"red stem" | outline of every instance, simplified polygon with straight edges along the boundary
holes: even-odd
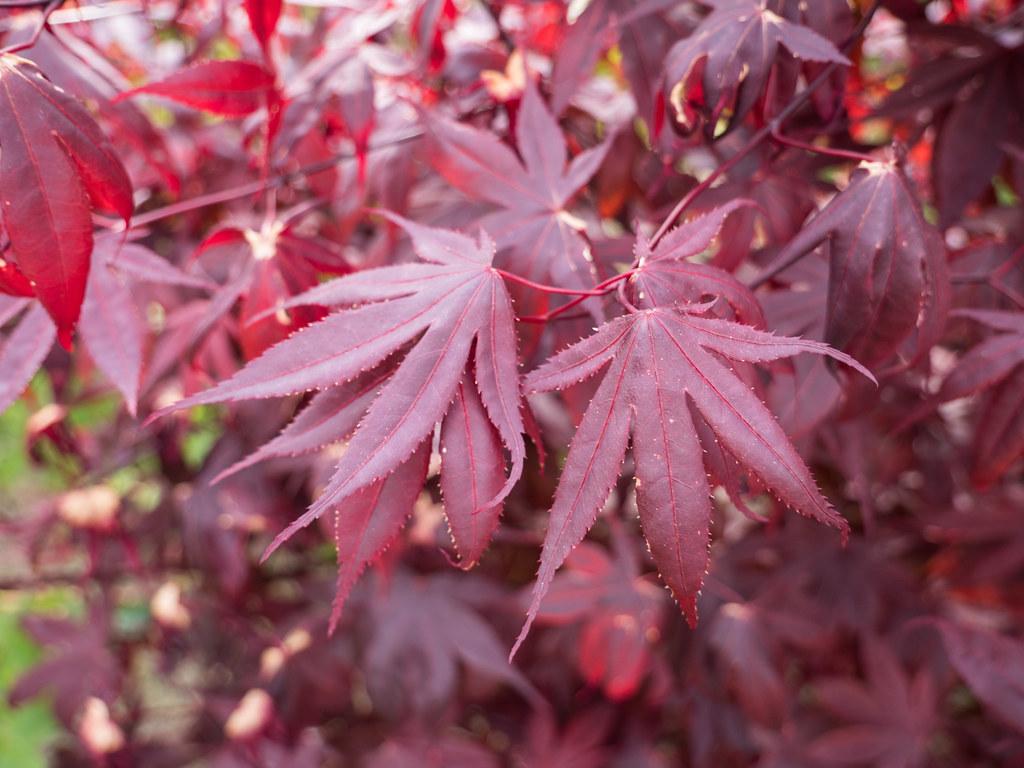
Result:
[[[518,321],[539,324],[545,323],[575,307],[593,296],[603,296],[608,294],[616,284],[634,274],[636,270],[631,270],[607,279],[586,294],[580,295],[563,305],[542,315],[520,317]]]
[[[771,134],[774,141],[785,146],[839,159],[861,162],[871,162],[875,159],[869,155],[862,153],[819,146],[805,142],[783,135],[778,130]]]
[[[32,48],[39,39],[48,22],[50,15],[62,5],[63,0],[48,0],[43,4],[42,15],[30,38],[24,42],[8,46],[0,50],[0,54],[14,54]]]
[[[507,280],[547,293],[558,295],[578,296],[584,298],[588,297],[605,295],[606,291],[600,289],[600,285],[598,288],[581,290],[562,288],[538,283],[501,269],[494,270]]]

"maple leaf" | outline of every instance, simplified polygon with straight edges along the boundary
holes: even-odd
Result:
[[[936,625],[946,648],[949,661],[982,702],[1004,722],[1019,732],[1024,733],[1024,644],[1020,640],[982,629],[964,626],[947,621],[937,621]]]
[[[766,362],[806,352],[829,355],[871,377],[869,372],[848,356],[817,342],[775,336],[740,324],[657,307],[627,315],[605,323],[593,335],[564,350],[527,376],[524,386],[528,393],[565,388],[605,370],[605,374],[574,436],[554,500],[532,604],[513,652],[522,644],[557,569],[590,528],[616,480],[632,433],[639,513],[644,534],[659,572],[691,623],[696,622],[696,598],[707,570],[711,503],[701,439],[695,421],[702,420],[727,450],[791,508],[846,532],[849,527],[821,495],[809,471],[777,422],[755,394],[720,360]]]
[[[273,541],[271,551],[301,527],[387,476],[405,462],[442,421],[449,451],[442,465],[442,487],[464,487],[463,462],[505,463],[494,452],[496,444],[485,439],[488,421],[511,456],[512,466],[500,489],[471,510],[463,507],[464,498],[450,500],[450,512],[457,522],[463,512],[479,514],[500,504],[521,474],[525,454],[512,305],[501,276],[491,265],[495,245],[483,231],[479,242],[454,231],[434,229],[388,214],[409,233],[421,262],[368,270],[325,283],[284,304],[285,308],[307,304],[330,306],[362,304],[367,305],[338,312],[305,328],[270,349],[225,382],[172,406],[175,410],[201,404],[283,396],[305,391],[329,389],[359,376],[411,342],[417,340],[369,406],[325,490],[312,507]],[[470,434],[456,454],[453,430],[459,428],[458,417],[446,418],[453,402],[470,409],[469,383],[473,380],[485,412],[473,415]],[[481,483],[484,469],[479,465],[469,471]],[[470,549],[475,553],[483,548],[475,538]],[[455,522],[453,534],[462,527]]]
[[[56,323],[61,344],[69,349],[85,293],[93,242],[90,205],[119,214],[127,225],[133,210],[131,185],[123,166],[95,121],[77,100],[50,82],[34,64],[13,54],[1,54],[0,59],[0,204],[13,258],[20,273],[29,281],[36,296]]]
[[[990,390],[990,395],[983,406],[978,427],[974,435],[972,480],[983,489],[995,482],[1024,451],[1024,337],[1024,314],[1019,312],[962,309],[954,311],[954,315],[976,321],[1000,332],[982,341],[965,354],[944,380],[938,392],[908,419],[915,420],[939,404]]]
[[[935,340],[935,329],[944,325],[948,287],[943,244],[934,229],[925,221],[905,176],[894,163],[863,163],[851,179],[850,185],[831,200],[779,254],[773,263],[786,263],[825,244],[829,255],[829,276],[824,341],[871,366],[885,361],[901,347],[915,329],[919,329],[917,356],[924,353]]]
[[[80,314],[79,331],[87,351],[109,382],[120,391],[131,414],[135,415],[140,387],[146,326],[133,297],[128,283],[143,282],[199,288],[209,288],[207,281],[184,273],[144,247],[134,243],[122,244],[119,236],[107,234],[96,238],[92,254],[86,292]],[[29,302],[0,295],[0,325],[21,314],[21,319],[0,348],[0,365],[6,373],[0,392],[0,412],[18,397],[49,352],[57,335],[56,327],[41,305],[34,305],[22,314]]]
[[[550,709],[541,710],[530,720],[526,741],[516,750],[517,764],[534,768],[605,768],[610,757],[607,743],[612,723],[612,710],[606,707],[595,707],[575,713],[562,729]]]
[[[154,127],[141,109],[130,102],[113,102],[120,89],[113,83],[118,74],[111,69],[110,60],[86,42],[69,35],[50,34],[41,36],[23,55],[38,66],[54,84],[76,95],[95,111],[101,124],[107,128],[116,147],[129,149],[142,154],[149,166],[156,170],[169,191],[174,195],[179,194],[181,184],[175,168],[165,136]],[[12,33],[11,40],[27,40],[31,30],[24,29],[21,35]]]
[[[367,684],[376,705],[387,711],[406,707],[415,712],[427,711],[444,704],[451,695],[458,679],[456,663],[461,662],[475,671],[505,683],[521,694],[529,702],[536,705],[542,701],[537,691],[521,673],[509,664],[498,636],[471,606],[470,595],[461,595],[457,585],[443,575],[425,579],[398,572],[386,597],[372,602],[374,642],[368,648],[365,661]]]
[[[925,35],[921,60],[911,71],[906,83],[883,103],[875,114],[888,117],[914,117],[928,109],[940,112],[931,160],[932,182],[936,191],[940,222],[946,227],[958,219],[966,206],[988,189],[1008,153],[1008,143],[1015,135],[1019,136],[1024,113],[1019,92],[1020,77],[1024,67],[1024,47],[1012,38],[1002,41],[982,31],[963,26],[938,27]]]
[[[637,115],[649,125],[653,125],[657,101],[658,79],[665,55],[674,40],[683,36],[684,30],[664,13],[674,5],[673,0],[649,0],[640,4],[630,0],[594,0],[569,28],[557,51],[552,74],[552,108],[557,115],[563,112],[583,80],[593,71],[602,52],[617,43],[621,58],[622,73],[628,81],[637,106]]]
[[[824,709],[848,724],[827,732],[809,744],[808,753],[821,763],[832,765],[872,765],[881,768],[913,768],[926,764],[930,739],[937,725],[937,693],[929,670],[923,669],[910,678],[892,649],[877,638],[865,637],[860,644],[864,682],[838,678],[817,680],[814,687],[816,697]]]
[[[759,297],[769,327],[780,334],[820,340],[824,338],[827,304],[828,261],[817,251],[804,258],[775,277],[774,281],[786,285],[788,289],[773,291]],[[842,396],[842,387],[829,370],[824,358],[799,359],[794,362],[794,376],[773,379],[770,395],[773,410],[778,416],[780,422],[791,436],[809,434],[834,411]]]
[[[805,26],[788,21],[770,8],[765,0],[701,0],[714,9],[689,36],[675,44],[668,53],[665,64],[668,101],[673,105],[679,126],[689,133],[696,126],[696,109],[705,113],[707,130],[715,130],[721,117],[728,116],[730,127],[737,126],[762,96],[781,45],[799,60],[850,64],[831,42]]]
[[[661,614],[660,608],[661,596],[656,586],[640,575],[635,556],[627,549],[631,545],[620,532],[614,538],[614,559],[599,547],[584,542],[567,557],[565,570],[554,577],[546,600],[537,617],[538,623],[555,626],[579,622],[583,624],[579,640],[577,664],[583,677],[593,686],[602,686],[608,698],[617,700],[627,699],[635,693],[647,676],[651,664],[653,645],[660,636]]]
[[[140,94],[147,94],[163,97],[187,106],[227,117],[244,117],[264,107],[270,108],[279,98],[276,88],[274,75],[261,65],[245,61],[209,61],[196,64],[174,73],[163,80],[155,81],[119,94],[114,101],[119,101]]]
[[[584,151],[567,163],[567,146],[561,129],[539,94],[533,80],[528,76],[516,123],[516,144],[522,159],[491,133],[435,116],[426,117],[428,131],[437,151],[430,157],[439,173],[451,184],[472,198],[494,203],[500,210],[484,215],[478,223],[494,238],[498,249],[510,249],[509,269],[522,276],[567,288],[590,289],[596,281],[588,244],[582,234],[582,223],[566,210],[571,198],[596,174],[612,142],[608,141]]]
[[[69,727],[75,722],[87,700],[95,696],[109,704],[116,699],[121,686],[121,668],[108,645],[108,616],[100,605],[92,605],[85,622],[40,616],[26,616],[23,627],[39,644],[50,649],[50,653],[15,682],[8,695],[10,703],[15,706],[22,702],[45,693],[52,695],[55,713]]]

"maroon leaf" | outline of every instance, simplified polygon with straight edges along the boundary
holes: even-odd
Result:
[[[142,367],[143,344],[145,332],[144,322],[134,303],[131,292],[124,275],[118,273],[97,246],[97,256],[91,268],[81,317],[80,328],[83,340],[90,354],[107,378],[123,395],[127,409],[134,416],[136,412]]]
[[[383,300],[340,312],[304,329],[268,351],[230,379],[209,390],[175,405],[175,409],[206,403],[281,396],[316,389],[328,389],[358,376],[413,340],[418,339],[371,404],[325,490],[312,507],[276,538],[270,550],[348,497],[382,479],[404,463],[448,412],[459,385],[475,370],[476,385],[487,415],[512,459],[512,470],[500,489],[473,511],[479,514],[501,502],[520,475],[525,456],[512,309],[502,278],[490,265],[495,247],[483,232],[479,243],[453,231],[430,229],[392,215],[412,236],[414,248],[425,262],[370,270],[329,282],[288,303],[288,307],[305,303],[348,305]]]
[[[847,532],[848,526],[819,493],[811,474],[770,413],[748,387],[720,361],[722,357],[738,361],[765,362],[806,352],[826,354],[871,375],[851,358],[820,343],[775,336],[738,324],[660,308],[635,313],[606,323],[594,335],[561,352],[527,377],[526,388],[533,393],[568,387],[608,367],[573,440],[556,493],[531,607],[513,653],[523,640],[557,569],[592,525],[618,475],[632,431],[641,524],[660,573],[692,624],[696,621],[696,600],[707,566],[711,506],[701,443],[687,408],[678,405],[690,403],[734,457],[795,510]]]
[[[814,692],[824,708],[846,724],[814,739],[808,751],[817,760],[828,765],[871,765],[909,768],[926,765],[931,736],[937,724],[937,697],[933,680],[926,668],[910,678],[890,647],[878,639],[868,637],[862,640],[861,652],[864,675],[864,682],[845,679],[818,680]]]
[[[786,20],[760,0],[701,0],[714,9],[690,36],[680,41],[670,50],[665,64],[668,99],[675,109],[677,122],[688,132],[695,127],[690,117],[695,106],[706,112],[707,127],[713,131],[723,113],[729,115],[730,126],[738,125],[762,96],[781,46],[803,61],[849,63],[833,44],[807,27]]]
[[[707,297],[720,297],[726,301],[740,320],[755,326],[763,326],[764,320],[760,306],[751,292],[727,272],[712,266],[689,260],[707,250],[721,229],[729,214],[753,203],[743,200],[736,200],[688,222],[668,233],[652,251],[646,238],[639,236],[635,247],[636,269],[630,283],[635,301],[646,306],[668,306],[696,303]]]
[[[954,314],[974,320],[1001,332],[982,341],[961,357],[957,365],[944,380],[938,392],[908,418],[911,422],[934,409],[938,404],[986,392],[991,392],[982,405],[978,428],[975,433],[973,478],[976,484],[984,488],[996,481],[1024,451],[1024,352],[1024,317],[1021,313],[990,310],[957,310]]]
[[[337,548],[338,570],[335,595],[330,618],[330,631],[333,632],[341,616],[345,602],[352,587],[366,566],[372,562],[395,540],[412,511],[425,479],[430,455],[430,446],[425,442],[411,458],[385,479],[378,481],[340,501],[329,515],[327,525]]]
[[[445,511],[453,541],[464,567],[473,566],[487,547],[501,512],[501,505],[488,505],[489,500],[497,497],[505,481],[505,462],[501,438],[488,416],[472,377],[468,375],[457,387],[454,400],[442,423],[440,438],[442,459],[440,479]]]
[[[522,161],[492,134],[438,117],[428,117],[428,129],[436,149],[431,159],[438,171],[450,183],[471,197],[493,203],[501,209],[481,218],[480,225],[494,238],[498,249],[510,249],[510,266],[516,273],[534,280],[546,280],[563,287],[587,289],[595,283],[589,247],[582,234],[582,223],[569,214],[567,207],[572,197],[596,173],[610,146],[610,140],[581,153],[567,163],[567,149],[564,137],[555,119],[543,102],[532,79],[528,78],[516,125],[516,141]]]
[[[934,229],[927,224],[903,173],[894,165],[883,163],[862,164],[848,187],[836,196],[776,257],[781,264],[827,243],[830,263],[825,341],[871,366],[883,362],[896,352],[920,323],[923,336],[929,324],[941,324],[945,309],[940,298],[948,291],[943,246]]]

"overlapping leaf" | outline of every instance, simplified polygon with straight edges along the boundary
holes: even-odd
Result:
[[[565,136],[529,78],[516,122],[516,141],[520,158],[493,134],[439,117],[428,117],[428,129],[436,150],[431,160],[447,181],[470,197],[495,204],[501,209],[485,216],[479,223],[494,239],[499,249],[511,249],[509,267],[518,274],[536,280],[544,280],[566,288],[590,289],[595,282],[588,244],[582,234],[582,224],[568,212],[567,206],[573,196],[598,170],[611,143],[607,141],[578,155],[568,162]]]
[[[855,360],[820,343],[775,336],[744,325],[656,307],[607,322],[591,336],[561,352],[529,375],[524,386],[531,393],[565,388],[606,370],[572,442],[553,504],[532,604],[516,647],[522,642],[558,567],[589,530],[617,478],[631,435],[641,522],[658,570],[692,624],[696,619],[696,601],[707,567],[711,510],[703,441],[697,422],[702,422],[726,450],[791,508],[846,532],[848,526],[820,494],[811,474],[777,422],[753,392],[721,360],[765,362],[806,352],[829,355],[871,376]]]
[[[36,296],[58,326],[58,337],[64,347],[69,347],[85,293],[93,244],[91,207],[112,211],[128,221],[133,209],[131,185],[122,164],[95,121],[77,100],[51,83],[33,63],[11,54],[0,55],[0,204],[12,254],[21,275],[29,281]]]
[[[495,246],[483,232],[479,243],[457,232],[427,228],[393,216],[410,234],[422,262],[369,270],[328,282],[285,304],[285,308],[305,304],[363,306],[338,312],[304,329],[270,349],[230,379],[177,405],[176,409],[199,404],[281,396],[311,390],[328,390],[353,380],[412,343],[411,348],[367,409],[326,489],[312,507],[275,540],[275,547],[297,530],[398,470],[441,422],[447,452],[442,484],[461,490],[448,507],[457,544],[474,554],[482,550],[491,529],[471,524],[469,534],[463,535],[462,517],[484,514],[502,502],[521,472],[524,456],[513,312],[503,280],[491,266]],[[512,460],[510,475],[494,490],[494,467],[504,465],[503,445]],[[460,492],[477,483],[475,506]],[[454,403],[473,416],[446,416]],[[456,438],[458,429],[469,430]],[[477,395],[484,410],[477,408]]]
[[[667,307],[697,303],[707,297],[722,298],[742,322],[757,326],[763,326],[764,321],[761,309],[754,295],[729,273],[716,267],[689,260],[708,249],[730,214],[744,207],[754,205],[748,201],[737,200],[715,209],[672,230],[652,250],[647,239],[642,236],[638,237],[635,247],[636,268],[629,282],[638,305]]]

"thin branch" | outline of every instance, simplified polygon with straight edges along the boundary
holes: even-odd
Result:
[[[773,118],[754,134],[743,147],[683,197],[667,216],[650,241],[651,248],[655,247],[691,203],[773,134],[778,132],[785,121],[801,108],[816,90],[828,80],[839,65],[839,62],[831,62],[822,69],[817,77],[798,94]],[[854,31],[841,47],[844,51],[849,49],[864,32],[880,6],[882,0],[875,0]]]
[[[542,315],[524,316],[517,318],[521,322],[542,324],[550,321],[582,303],[593,296],[604,296],[611,292],[618,283],[632,276],[635,272],[631,270],[612,277],[595,286],[590,295],[581,295],[561,306]]]
[[[600,288],[590,289],[569,289],[537,283],[510,272],[500,269],[494,270],[505,279],[518,284],[540,291],[551,294],[584,297],[582,298],[605,295],[607,291]],[[618,275],[616,279],[622,279]]]
[[[773,140],[784,146],[839,159],[857,162],[871,162],[874,158],[866,154],[854,151],[843,150],[819,146],[784,135],[778,131],[774,131],[771,136]]]
[[[164,219],[210,206],[242,198],[286,185],[294,180],[328,170],[341,161],[355,158],[355,152],[339,152],[327,159],[306,165],[284,174],[192,198],[149,211],[133,218],[131,224],[131,228],[141,228]],[[368,148],[369,152],[397,146],[420,138],[423,134],[421,129]],[[118,225],[112,221],[113,228],[117,229]]]

